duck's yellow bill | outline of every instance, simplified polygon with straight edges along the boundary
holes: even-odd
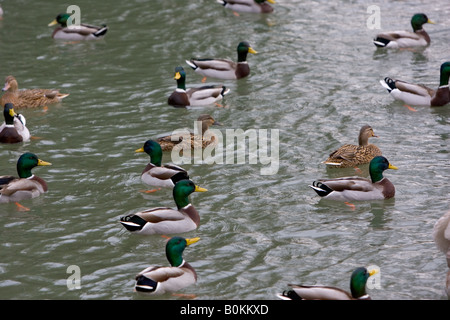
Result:
[[[388,169],[392,169],[397,170],[398,168],[397,167],[392,165],[389,163]]]
[[[257,54],[258,52],[253,49],[254,48],[249,47],[248,52],[253,54]]]
[[[427,23],[432,24],[437,24],[435,22],[429,19],[428,19]]]
[[[56,19],[54,20],[48,24],[48,26],[52,26],[58,24],[58,23]]]
[[[273,0],[266,0],[270,3],[273,4],[277,3]]]
[[[10,109],[9,111],[9,115],[13,117],[16,116],[17,116],[17,115],[14,110],[15,109]]]
[[[180,72],[176,72],[175,76],[174,77],[175,80],[177,80],[181,78],[181,76]]]
[[[191,245],[191,244],[195,243],[201,239],[198,237],[195,238],[186,238],[187,245]]]
[[[48,166],[53,165],[49,162],[47,162],[40,159],[38,159],[38,166]]]
[[[373,269],[369,271],[369,275],[372,276],[376,274],[377,272],[378,274],[378,270],[377,269]]]
[[[134,151],[137,152],[144,152],[144,147],[142,147],[136,150]]]
[[[207,189],[200,187],[196,185],[195,188],[195,192],[204,192],[209,191]]]

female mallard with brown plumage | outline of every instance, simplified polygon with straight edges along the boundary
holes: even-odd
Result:
[[[368,125],[365,125],[361,127],[358,138],[358,145],[346,144],[337,149],[330,154],[328,159],[322,162],[330,166],[342,168],[353,167],[359,165],[368,163],[376,156],[382,155],[382,153],[378,147],[372,144],[368,143],[369,138],[373,137],[377,137],[374,133],[372,127]]]
[[[157,295],[167,293],[173,293],[186,287],[193,285],[197,282],[197,275],[195,269],[187,262],[183,259],[182,255],[186,247],[200,240],[200,238],[192,238],[172,237],[166,244],[166,256],[171,266],[150,266],[143,270],[138,274],[136,276],[135,290],[146,294]]]
[[[223,85],[211,85],[194,88],[186,89],[186,76],[185,69],[178,65],[175,69],[175,74],[174,78],[177,82],[177,87],[175,91],[169,96],[168,100],[168,104],[177,107],[196,106],[200,106],[209,105],[221,100],[222,100],[225,95],[229,93],[230,90]]]
[[[201,122],[201,135],[192,133],[189,133],[190,139],[183,139],[184,135],[174,136],[170,135],[158,138],[157,141],[160,144],[163,151],[171,151],[175,148],[178,150],[183,150],[200,148],[203,149],[210,145],[215,146],[218,142],[216,136],[209,131],[208,130],[211,125],[222,125],[218,122],[210,115],[206,114],[201,114],[197,119],[198,122]],[[210,135],[206,133],[211,133]]]
[[[6,103],[3,112],[5,121],[0,127],[0,143],[17,143],[27,141],[30,139],[30,133],[26,125],[26,121],[23,115],[15,113],[13,105],[10,103]]]
[[[17,81],[14,76],[8,75],[5,80],[5,84],[2,90],[6,93],[4,93],[1,99],[1,105],[3,106],[7,103],[12,103],[16,109],[23,108],[33,108],[46,106],[52,104],[58,103],[64,98],[70,94],[61,93],[56,89],[25,89],[19,90]]]

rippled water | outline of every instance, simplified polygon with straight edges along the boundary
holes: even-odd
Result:
[[[436,249],[431,236],[434,222],[449,209],[449,108],[418,108],[414,113],[392,99],[377,81],[388,75],[437,87],[440,63],[449,59],[450,6],[447,1],[408,1],[407,9],[404,2],[380,1],[382,30],[408,29],[411,14],[423,11],[438,24],[425,26],[433,42],[426,50],[377,51],[370,41],[377,31],[366,28],[368,1],[318,1],[278,0],[273,15],[234,14],[212,1],[154,0],[150,1],[116,1],[106,7],[95,1],[77,1],[83,22],[96,24],[107,23],[110,28],[105,40],[86,43],[54,42],[47,24],[69,5],[20,1],[1,3],[6,14],[0,24],[1,77],[14,74],[21,88],[59,88],[71,96],[48,110],[21,110],[35,139],[20,145],[0,146],[1,174],[15,174],[16,160],[23,151],[31,151],[54,166],[37,168],[34,172],[48,182],[49,192],[42,197],[22,203],[32,209],[28,212],[18,212],[14,204],[1,205],[0,294],[1,299],[149,299],[133,292],[135,274],[150,264],[168,264],[164,254],[165,239],[158,236],[132,236],[118,222],[119,217],[152,206],[174,206],[170,190],[143,195],[139,175],[149,158],[133,152],[148,139],[184,126],[190,128],[199,114],[209,113],[224,125],[219,129],[280,129],[280,165],[277,175],[261,176],[262,164],[184,164],[195,182],[210,191],[190,196],[202,216],[199,229],[184,235],[201,237],[200,241],[186,250],[184,256],[197,270],[198,284],[182,292],[196,294],[199,299],[272,299],[290,283],[321,283],[347,288],[351,270],[360,265],[378,265],[381,271],[381,288],[369,291],[374,299],[446,299],[443,288],[447,267],[443,255]],[[362,124],[370,124],[379,137],[373,141],[399,170],[384,173],[398,189],[394,200],[357,203],[354,210],[344,204],[320,200],[308,186],[315,178],[356,174],[353,169],[327,170],[320,162],[340,144],[357,142],[357,133]],[[232,90],[220,106],[177,109],[167,105],[167,97],[175,87],[173,68],[182,64],[187,70],[187,87],[201,85],[200,78],[183,61],[193,56],[216,56],[236,58],[235,47],[240,40],[248,40],[259,54],[249,56],[250,78],[222,82]],[[79,266],[82,278],[80,290],[67,290],[68,266]],[[168,152],[163,162],[172,161]],[[168,295],[163,299],[178,299]]]

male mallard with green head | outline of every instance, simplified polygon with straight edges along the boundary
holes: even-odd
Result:
[[[414,15],[411,19],[411,24],[414,32],[406,31],[396,31],[380,33],[376,37],[373,41],[377,47],[396,48],[405,48],[427,46],[430,44],[430,38],[426,31],[423,29],[423,25],[426,23],[434,24],[434,22],[428,19],[426,15],[422,13],[419,13]]]
[[[173,198],[177,206],[177,209],[162,207],[153,208],[149,209],[125,216],[120,218],[120,222],[126,229],[132,233],[149,235],[152,234],[167,234],[182,233],[194,230],[199,226],[200,221],[200,217],[197,210],[191,203],[189,199],[189,195],[194,192],[204,192],[208,190],[195,185],[191,180],[181,180],[176,183],[173,189]]]
[[[30,133],[26,125],[26,121],[24,116],[20,114],[15,113],[13,105],[10,103],[6,103],[3,112],[5,121],[0,127],[0,143],[16,143],[28,141],[30,138]]]
[[[350,287],[351,293],[336,287],[316,285],[311,286],[288,284],[292,289],[284,292],[276,295],[283,300],[371,300],[371,298],[366,291],[366,284],[369,277],[372,276],[378,272],[376,269],[368,270],[364,267],[359,267],[353,271],[350,281]]]
[[[417,106],[429,106],[434,107],[447,105],[450,101],[449,79],[450,75],[450,61],[449,61],[442,64],[440,68],[440,82],[439,87],[435,90],[420,84],[414,84],[399,80],[394,80],[388,77],[383,80],[380,80],[381,85],[387,89],[390,94],[394,99],[402,101],[408,105]]]
[[[248,53],[256,54],[257,52],[252,48],[248,42],[244,41],[239,43],[237,49],[238,60],[236,62],[226,59],[196,59],[186,60],[186,62],[195,72],[200,74],[205,77],[209,77],[228,80],[239,79],[246,77],[250,74],[250,68],[247,61],[247,57]]]
[[[71,17],[71,14],[65,13],[61,13],[51,22],[50,22],[48,26],[51,26],[59,24],[59,27],[55,28],[52,34],[52,38],[57,39],[73,41],[88,40],[95,40],[102,39],[108,31],[107,25],[97,26],[87,24],[71,25],[70,28],[67,24],[68,19]]]
[[[174,293],[186,287],[193,285],[197,282],[197,275],[195,269],[187,262],[183,259],[182,255],[186,247],[197,242],[201,238],[192,238],[172,237],[166,244],[166,256],[171,266],[150,266],[143,270],[138,274],[136,276],[135,291],[153,295],[158,295],[166,293]]]

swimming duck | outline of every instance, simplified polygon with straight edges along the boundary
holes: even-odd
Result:
[[[218,142],[218,140],[214,134],[208,131],[209,127],[212,125],[221,125],[221,123],[216,121],[213,117],[208,114],[202,114],[197,118],[197,122],[201,122],[201,126],[202,136],[193,134],[195,133],[190,133],[190,140],[183,140],[183,135],[181,134],[176,137],[170,135],[158,138],[157,141],[160,144],[163,151],[172,151],[175,146],[177,150],[181,150],[201,148],[203,149],[210,145],[215,146]]]
[[[135,287],[135,291],[155,295],[163,294],[168,292],[172,293],[195,284],[197,280],[197,275],[195,269],[187,262],[182,257],[183,252],[187,246],[197,242],[201,238],[191,238],[173,237],[166,243],[166,256],[171,266],[170,267],[156,266],[150,266],[140,272],[135,278],[136,282]]]
[[[97,26],[86,24],[81,24],[75,25],[75,24],[68,26],[67,22],[71,15],[67,13],[60,13],[54,20],[47,25],[50,26],[60,24],[52,33],[52,38],[57,39],[73,41],[88,40],[96,40],[104,38],[104,37],[108,30],[107,25]]]
[[[368,143],[369,138],[374,137],[379,137],[374,134],[372,127],[368,125],[363,125],[360,130],[358,140],[358,145],[346,144],[340,147],[329,155],[329,158],[322,163],[324,163],[330,166],[333,166],[341,168],[354,167],[361,164],[365,164],[370,162],[374,157],[383,154],[377,146]]]
[[[208,190],[195,185],[191,180],[181,180],[176,183],[173,189],[173,197],[177,206],[177,210],[171,208],[161,207],[153,208],[122,217],[120,218],[120,222],[129,232],[148,235],[153,234],[168,234],[188,232],[194,230],[199,226],[200,218],[198,212],[190,202],[188,196],[194,192],[204,192]]]
[[[197,106],[209,105],[221,100],[225,95],[229,93],[229,89],[222,85],[212,85],[186,89],[185,80],[186,82],[186,75],[185,70],[180,66],[175,67],[175,74],[174,79],[177,80],[177,89],[169,96],[168,100],[168,104],[176,107]]]
[[[250,46],[248,42],[244,41],[239,43],[237,48],[238,60],[237,62],[225,59],[196,59],[186,60],[186,63],[196,72],[203,75],[205,77],[210,77],[220,79],[226,79],[230,80],[243,78],[249,76],[250,70],[247,60],[246,62],[248,52],[249,53],[256,54],[257,52],[252,48]]]
[[[20,114],[15,113],[13,105],[10,103],[6,103],[3,112],[5,121],[0,127],[0,143],[17,143],[27,141],[30,139],[30,133],[26,125],[26,121],[24,116]]]
[[[6,93],[4,93],[1,99],[1,105],[3,106],[7,103],[12,103],[16,109],[23,108],[32,108],[46,106],[50,104],[58,103],[64,98],[70,94],[61,93],[55,89],[28,89],[18,90],[18,83],[14,76],[8,75],[5,80],[5,84],[2,90]]]
[[[373,42],[377,47],[396,48],[404,48],[413,47],[428,46],[430,43],[430,38],[426,31],[423,29],[423,25],[426,23],[434,24],[434,22],[428,19],[426,15],[422,13],[419,13],[414,15],[411,19],[411,24],[414,32],[406,31],[396,31],[381,33],[377,35]]]
[[[440,68],[440,83],[438,89],[434,90],[423,85],[409,83],[399,80],[394,80],[388,77],[383,80],[380,80],[381,85],[386,88],[392,97],[397,100],[400,100],[409,105],[420,106],[444,106],[450,102],[449,78],[450,76],[450,61],[449,61],[442,64]]]
[[[19,177],[9,176],[0,176],[0,202],[14,202],[37,197],[48,190],[47,184],[43,179],[32,174],[31,170],[37,166],[48,166],[52,164],[50,163],[39,159],[35,154],[27,152],[20,156],[17,163],[17,171]]]
[[[389,162],[384,156],[375,156],[370,162],[369,166],[370,180],[362,177],[348,177],[329,179],[321,179],[313,182],[310,186],[319,196],[325,199],[344,201],[365,200],[380,200],[392,198],[395,194],[395,187],[387,178],[383,177],[383,171],[387,169],[392,169],[396,170],[397,168],[389,163]]]
[[[217,0],[217,2],[221,4],[226,8],[230,9],[236,12],[262,13],[269,13],[273,12],[273,8],[267,3],[275,4],[275,0]]]
[[[376,269],[368,270],[364,267],[359,267],[353,271],[350,281],[350,287],[351,293],[336,287],[316,285],[309,286],[289,284],[292,289],[276,295],[283,300],[371,300],[371,297],[366,292],[366,283],[369,277],[372,276],[378,272]]]
[[[153,140],[147,140],[141,148],[134,151],[137,152],[144,152],[148,154],[150,158],[150,161],[141,173],[141,180],[146,184],[158,187],[168,187],[173,188],[178,181],[190,178],[186,170],[178,166],[171,164],[162,165],[162,150],[160,144]]]
[[[449,211],[437,220],[434,226],[433,231],[433,238],[435,243],[439,250],[443,252],[446,255],[447,265],[449,269],[450,267],[450,211]],[[447,271],[445,290],[450,299],[450,269]]]

